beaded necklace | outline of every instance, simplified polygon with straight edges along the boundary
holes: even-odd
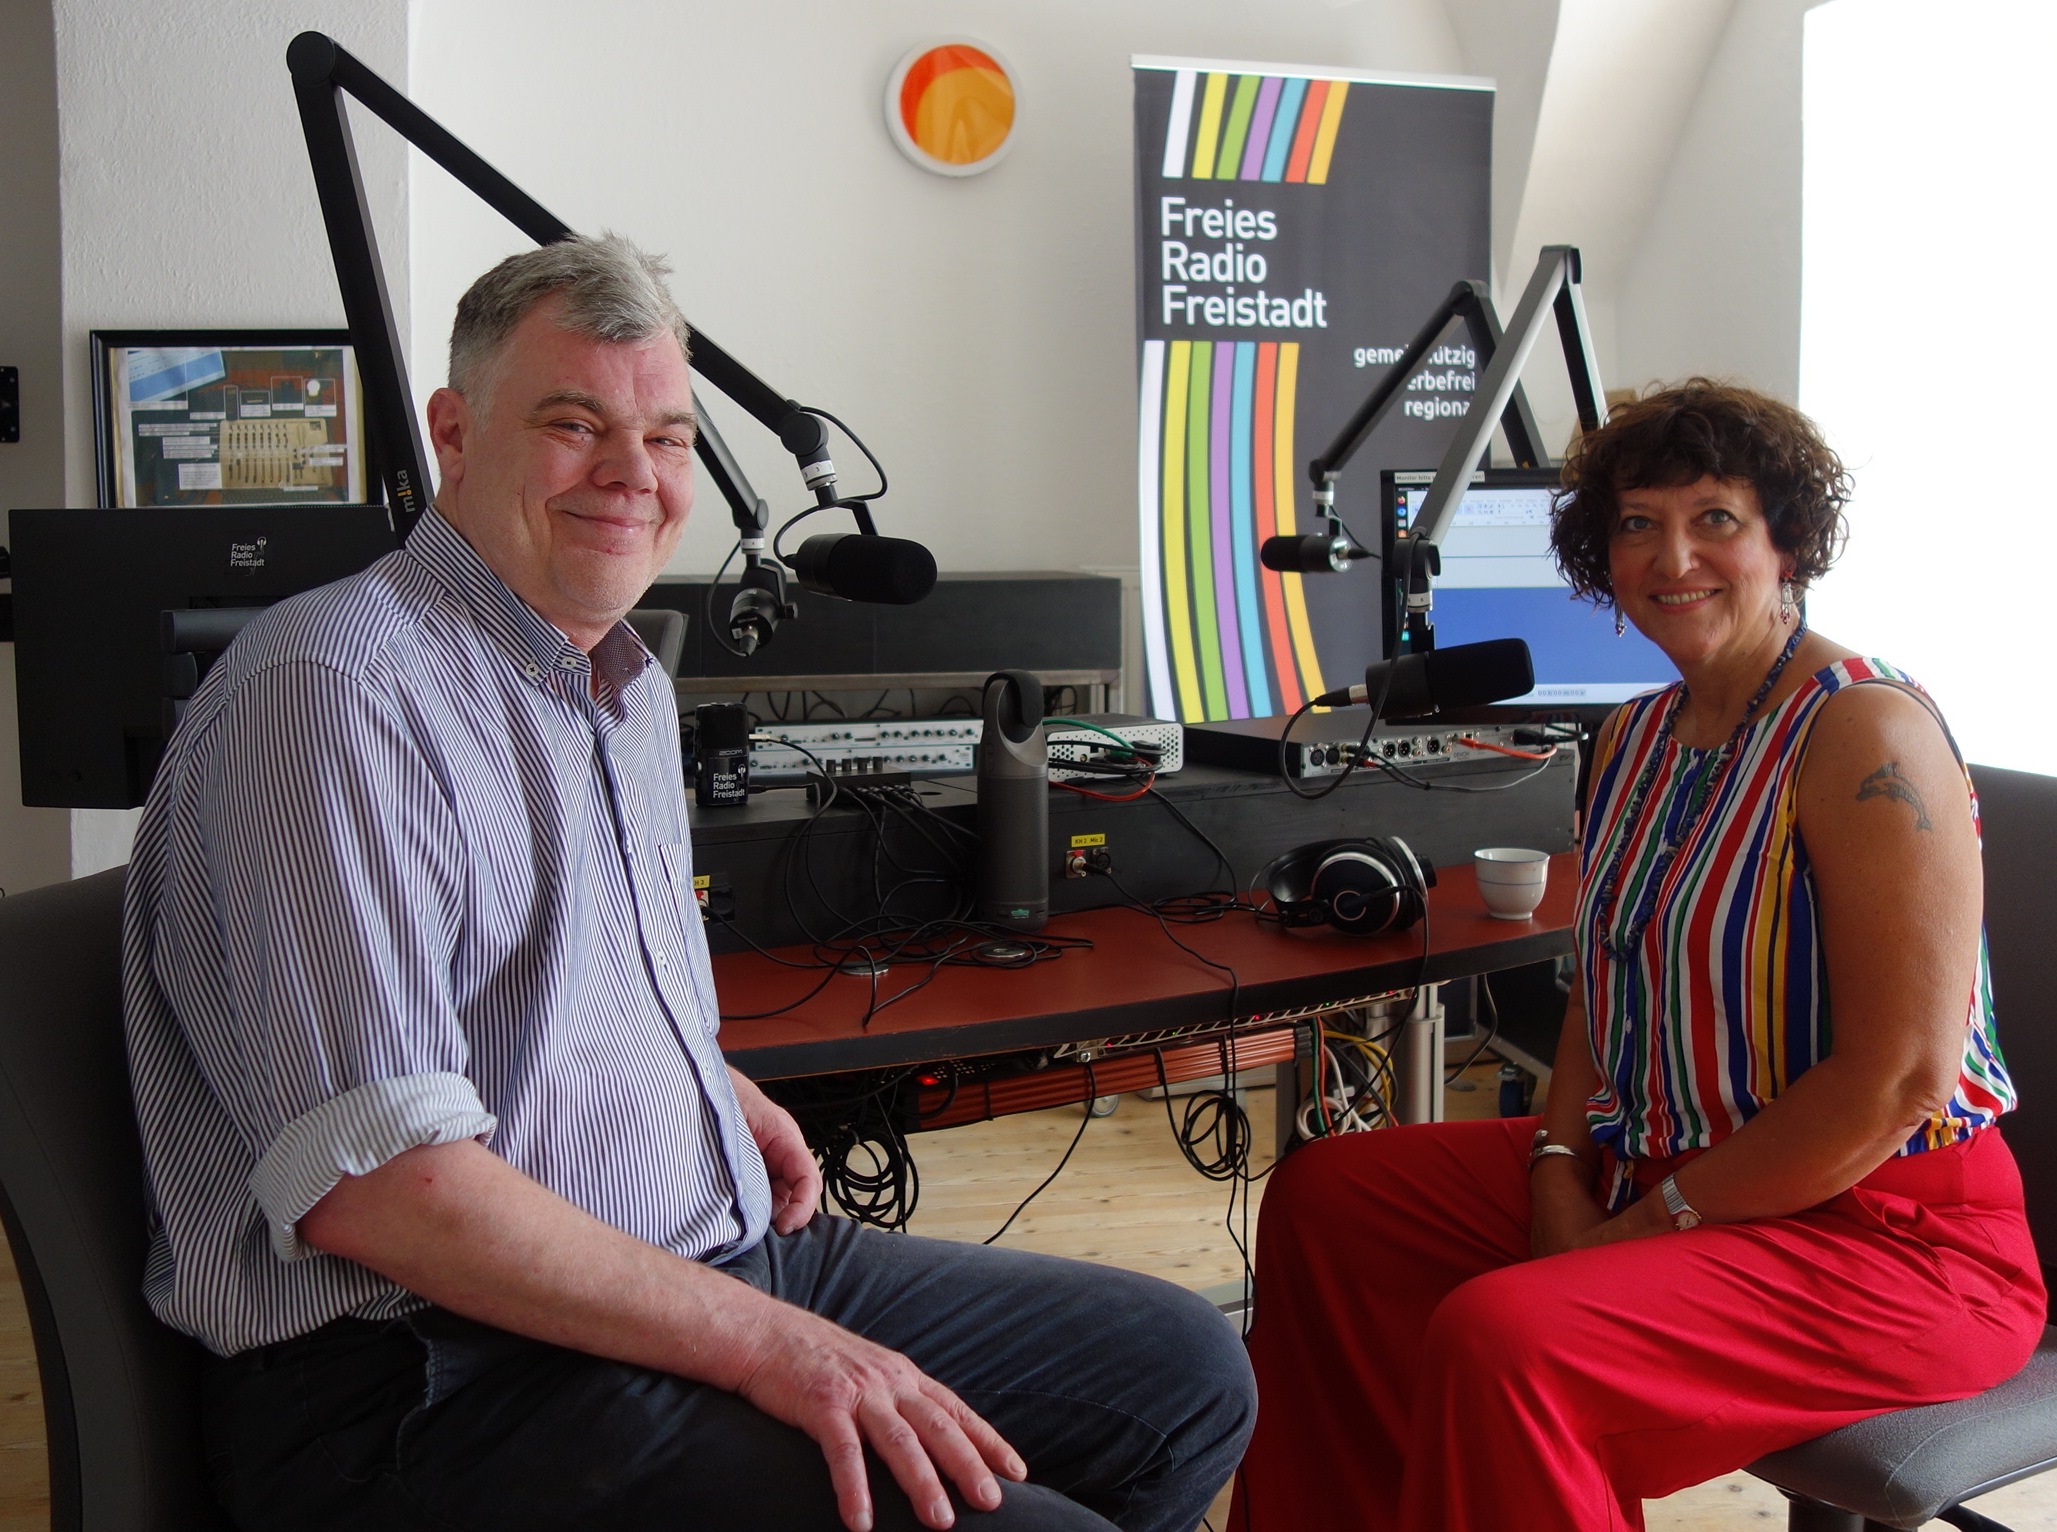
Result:
[[[1714,785],[1733,759],[1743,736],[1808,630],[1803,620],[1788,640],[1729,739],[1704,760],[1691,785],[1682,820],[1675,834],[1664,837],[1626,931],[1618,938],[1609,935],[1622,871],[1640,818],[1673,737],[1677,716],[1690,693],[1682,684],[1664,720],[1621,820],[1622,835],[1603,879],[1595,924],[1601,949],[1618,962],[1634,955],[1655,913],[1657,901],[1670,864],[1693,833],[1712,796]]]

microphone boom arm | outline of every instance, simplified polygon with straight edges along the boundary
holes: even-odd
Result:
[[[787,597],[783,572],[776,562],[764,558],[770,507],[756,492],[696,395],[694,402],[696,421],[695,447],[708,476],[729,505],[744,563],[730,617],[730,636],[742,647],[739,654],[745,657],[769,642],[779,622],[797,617],[797,608]],[[711,585],[708,595],[710,613],[714,591]],[[724,643],[732,654],[739,650]]]
[[[1371,556],[1370,551],[1353,547],[1334,511],[1336,484],[1342,471],[1384,419],[1452,321],[1463,320],[1476,355],[1488,365],[1501,348],[1502,333],[1487,284],[1467,278],[1454,285],[1325,450],[1307,463],[1317,530],[1303,537],[1285,535],[1267,540],[1267,567],[1304,572],[1343,571],[1351,560]],[[1541,465],[1540,434],[1525,395],[1517,384],[1499,417],[1517,466],[1534,467]],[[1425,560],[1416,578],[1425,580],[1428,570]]]
[[[1495,419],[1520,396],[1519,376],[1541,334],[1546,312],[1555,319],[1582,431],[1598,430],[1603,418],[1604,396],[1581,293],[1581,259],[1575,246],[1544,246],[1537,266],[1481,383],[1480,398],[1462,419],[1411,530],[1415,539],[1437,544],[1447,533],[1464,493],[1487,448]]]
[[[1504,338],[1486,284],[1472,279],[1457,282],[1328,447],[1308,464],[1308,477],[1317,492],[1338,476],[1390,410],[1422,362],[1453,320],[1463,319],[1475,352],[1489,365]],[[1500,419],[1517,466],[1538,467],[1540,434],[1525,396],[1517,386]]]
[[[540,245],[559,241],[575,232],[331,38],[312,30],[296,36],[286,52],[301,122],[363,386],[366,413],[396,534],[403,540],[428,505],[432,481],[343,98],[346,92]],[[838,503],[823,422],[779,394],[694,326],[691,362],[694,370],[775,434],[795,457],[809,487],[823,506]],[[743,529],[745,516],[761,516],[761,507],[715,432],[703,432],[700,455]],[[867,508],[854,507],[862,534],[874,534]],[[712,439],[719,461],[704,445]]]

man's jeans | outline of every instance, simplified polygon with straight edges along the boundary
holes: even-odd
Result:
[[[813,1440],[713,1386],[544,1344],[432,1309],[387,1324],[350,1320],[218,1363],[207,1379],[204,1428],[217,1495],[244,1531],[492,1529],[834,1532],[840,1525],[824,1459]],[[1239,1460],[1255,1416],[1254,1386],[1239,1337],[1208,1302],[1164,1282],[1125,1271],[1014,1251],[891,1235],[820,1215],[793,1236],[770,1236],[722,1269],[907,1356],[995,1426],[1029,1465],[1028,1484],[1001,1482],[1005,1504],[995,1513],[972,1512],[953,1494],[961,1528],[1190,1532]],[[869,1458],[879,1532],[920,1526],[889,1472]]]

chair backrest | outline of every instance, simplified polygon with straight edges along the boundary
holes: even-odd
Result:
[[[2057,907],[2057,777],[1978,765],[1971,768],[1980,803],[1984,836],[1985,910],[2000,1043],[2023,1108],[2003,1118],[2003,1133],[2021,1166],[2031,1227],[2050,1287],[2057,1291],[2057,922],[2050,913]]]
[[[685,615],[672,609],[634,609],[627,614],[629,624],[653,655],[667,677],[677,678],[687,629]]]
[[[43,1388],[49,1452],[53,1532],[193,1532],[225,1525],[205,1485],[198,1431],[200,1347],[158,1323],[140,1297],[147,1238],[144,1174],[126,1067],[121,1001],[120,935],[123,869],[0,900],[0,1209],[27,1299]]]

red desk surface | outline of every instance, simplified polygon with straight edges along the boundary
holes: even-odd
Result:
[[[1018,970],[946,967],[922,990],[874,1016],[868,1030],[860,1026],[871,990],[866,976],[838,975],[811,999],[778,1017],[724,1022],[720,1039],[729,1062],[753,1078],[778,1078],[973,1056],[1222,1020],[1229,1010],[1229,978],[1172,945],[1147,913],[1116,907],[1051,919],[1048,933],[1092,939],[1094,948]],[[1484,909],[1470,865],[1438,870],[1439,885],[1430,891],[1426,961],[1421,928],[1378,938],[1351,937],[1326,927],[1288,932],[1239,912],[1212,923],[1171,927],[1192,948],[1234,969],[1242,984],[1235,1010],[1249,1016],[1491,972],[1568,953],[1578,859],[1568,852],[1553,857],[1547,894],[1532,920],[1496,920]],[[714,957],[713,970],[723,1012],[767,1011],[805,993],[821,980],[821,971],[783,968],[754,952]],[[897,966],[878,980],[881,999],[903,992],[929,975],[928,964]],[[809,948],[789,948],[781,956],[807,960]]]

